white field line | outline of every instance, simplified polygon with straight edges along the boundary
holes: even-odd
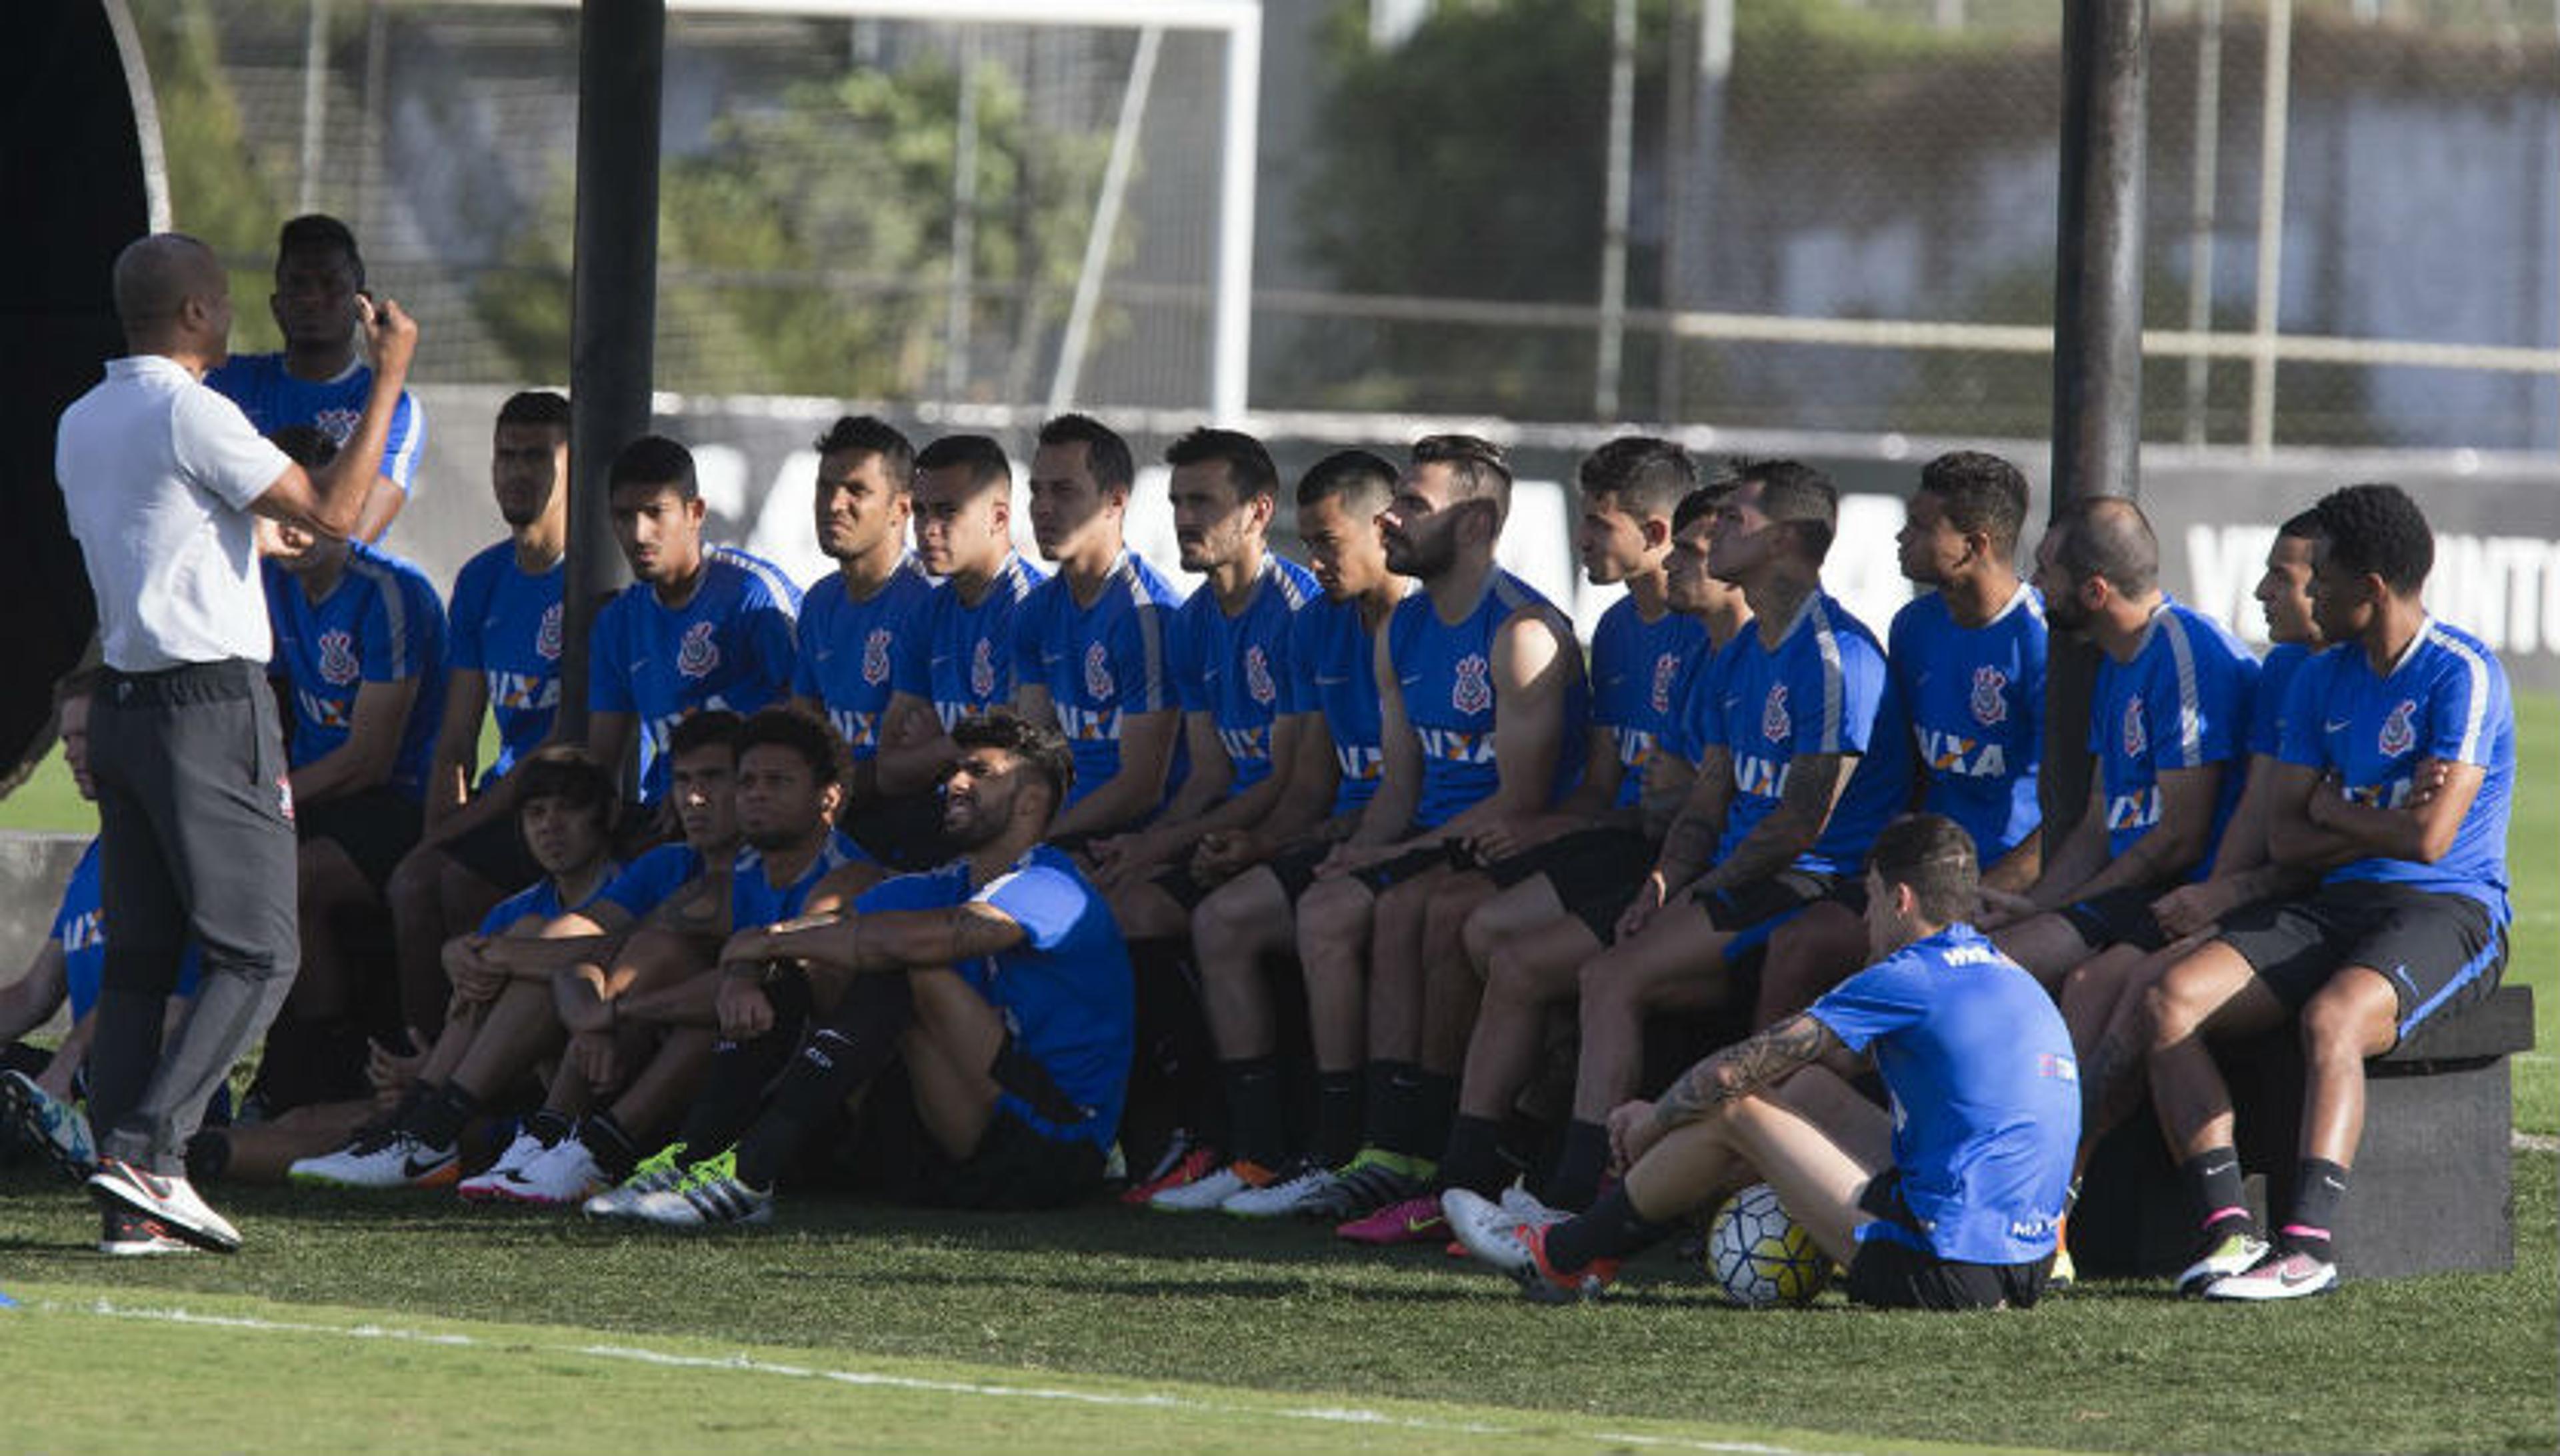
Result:
[[[1476,1436],[1528,1438],[1549,1433],[1491,1423],[1437,1420],[1358,1407],[1299,1407],[1257,1408],[1166,1394],[1123,1394],[1045,1386],[1012,1385],[796,1366],[748,1358],[691,1356],[624,1345],[555,1345],[533,1347],[544,1353],[678,1369],[732,1372],[845,1384],[997,1399],[1016,1399],[1234,1417],[1271,1418]],[[497,1348],[495,1343],[469,1335],[428,1332],[368,1323],[346,1326],[196,1313],[184,1309],[127,1307],[102,1300],[75,1306],[46,1300],[32,1307],[42,1312],[254,1332],[326,1335],[354,1341],[385,1341],[448,1348]],[[1791,1448],[1769,1444],[1592,1430],[1586,1438],[1611,1444],[1752,1456],[1803,1456]],[[522,1351],[523,1344],[508,1340],[504,1348]]]

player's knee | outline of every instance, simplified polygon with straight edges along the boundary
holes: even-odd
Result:
[[[2380,977],[2348,971],[2333,978],[2304,1006],[2300,1020],[2300,1039],[2307,1057],[2330,1056],[2359,1059],[2388,1049],[2395,1037],[2396,999]]]
[[[395,913],[404,916],[431,914],[439,905],[445,856],[437,849],[422,846],[412,850],[398,863],[387,882],[386,890]]]

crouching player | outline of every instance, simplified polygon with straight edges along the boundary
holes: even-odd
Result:
[[[1755,1180],[1766,1181],[1826,1254],[1847,1266],[1849,1299],[1875,1307],[1963,1309],[2033,1305],[2053,1254],[2079,1120],[2076,1066],[2060,1016],[2035,981],[1961,918],[1976,902],[1980,876],[1972,837],[1943,816],[1918,814],[1895,821],[1878,834],[1868,862],[1866,918],[1873,963],[1798,1015],[1697,1063],[1657,1103],[1629,1102],[1612,1111],[1609,1128],[1625,1179],[1586,1213],[1556,1222],[1511,1211],[1463,1189],[1443,1196],[1450,1226],[1473,1254],[1512,1275],[1533,1299],[1591,1297],[1614,1277],[1621,1259],[1674,1232],[1673,1220]],[[1892,1111],[1864,1099],[1845,1080],[1865,1054],[1891,1094]]]
[[[963,857],[937,871],[885,881],[855,901],[853,914],[821,914],[738,933],[724,947],[718,1005],[722,1034],[742,1044],[773,1026],[777,998],[833,1006],[776,1080],[760,1114],[673,1189],[641,1197],[630,1212],[648,1221],[677,1226],[769,1220],[775,1180],[811,1134],[833,1123],[839,1105],[902,1059],[928,1147],[906,1190],[925,1203],[968,1208],[1059,1207],[1098,1191],[1118,1124],[1134,1041],[1132,976],[1123,941],[1106,903],[1063,853],[1040,842],[1068,794],[1074,759],[1057,732],[1001,711],[953,727],[959,757],[945,778],[945,835]],[[689,1124],[694,1147],[720,1146]]]

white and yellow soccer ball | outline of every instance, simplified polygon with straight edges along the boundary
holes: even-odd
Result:
[[[1832,1263],[1807,1231],[1786,1213],[1774,1191],[1764,1183],[1741,1190],[1723,1205],[1710,1223],[1704,1254],[1705,1270],[1731,1304],[1748,1308],[1806,1305],[1820,1293],[1828,1279]]]

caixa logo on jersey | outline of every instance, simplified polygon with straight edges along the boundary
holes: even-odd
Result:
[[[491,701],[495,707],[510,711],[532,711],[557,707],[560,696],[560,679],[556,676],[526,674],[493,670],[486,675]]]
[[[1057,710],[1061,730],[1069,739],[1085,741],[1117,740],[1120,736],[1122,713],[1118,708],[1089,709],[1073,704],[1059,704]]]
[[[545,661],[558,661],[562,649],[563,607],[561,603],[554,602],[546,608],[540,621],[535,642],[536,651]]]
[[[858,749],[869,748],[876,750],[879,744],[879,715],[850,709],[837,709],[829,715],[839,735],[850,747]]]
[[[1496,762],[1494,731],[1472,732],[1460,729],[1416,725],[1413,729],[1418,745],[1427,759],[1443,763],[1482,765]]]
[[[1997,741],[1983,741],[1929,728],[1915,726],[1914,732],[1923,761],[1933,774],[1944,776],[1998,778],[2006,776],[2005,757],[2002,745]]]
[[[1350,781],[1366,781],[1378,779],[1382,773],[1382,752],[1378,747],[1338,743],[1336,749],[1337,762],[1343,779]]]
[[[2107,802],[2107,828],[2112,832],[2149,829],[2158,823],[2160,817],[2162,798],[2156,783],[2127,793],[2110,796]]]
[[[361,674],[361,666],[352,633],[335,629],[322,633],[318,640],[318,672],[325,681],[342,687],[355,682]]]
[[[1783,798],[1788,782],[1792,760],[1745,753],[1734,758],[1733,767],[1737,792],[1765,798]]]
[[[1452,708],[1461,714],[1471,716],[1483,713],[1492,707],[1493,695],[1487,659],[1482,654],[1471,654],[1455,663],[1451,695]]]
[[[682,637],[676,661],[679,672],[687,678],[703,678],[718,668],[721,660],[720,649],[714,637],[715,624],[706,620],[689,627]]]
[[[1238,763],[1269,760],[1270,756],[1270,729],[1268,726],[1241,727],[1221,727],[1218,730],[1219,740],[1230,761]]]

